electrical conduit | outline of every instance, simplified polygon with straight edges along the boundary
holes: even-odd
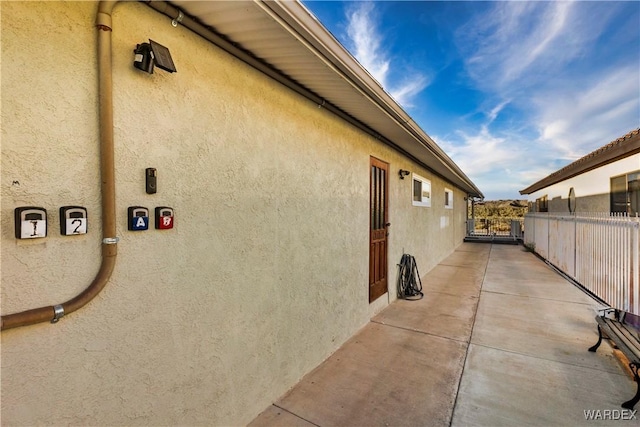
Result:
[[[99,271],[90,285],[81,293],[72,299],[62,304],[54,306],[47,306],[7,315],[1,317],[1,330],[15,328],[48,321],[55,322],[64,315],[71,313],[81,308],[92,300],[104,288],[111,276],[115,265],[117,252],[115,201],[115,181],[113,127],[112,69],[111,58],[111,38],[112,26],[111,12],[118,1],[103,1],[99,3],[96,19],[98,34],[97,48],[98,52],[100,155],[102,210],[102,261]]]

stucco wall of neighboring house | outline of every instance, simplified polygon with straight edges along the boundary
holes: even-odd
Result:
[[[574,188],[576,199],[576,212],[610,212],[610,178],[640,170],[640,154],[635,154],[576,176],[537,191],[528,196],[528,201],[533,203],[542,196],[547,196],[549,203],[549,212],[569,212],[568,199],[570,189]]]
[[[53,325],[45,323],[2,332],[2,423],[9,425],[244,425],[322,361],[395,297],[395,266],[404,251],[415,255],[423,275],[464,239],[465,195],[384,145],[246,65],[140,3],[118,4],[113,15],[114,103],[118,255],[114,274],[103,292],[88,305]],[[61,303],[75,296],[91,282],[100,265],[100,212],[95,14],[97,6],[94,2],[1,2],[2,89],[2,273],[2,314]],[[368,299],[369,156],[390,162],[389,293],[370,305]],[[170,48],[178,72],[146,74],[132,68],[133,48],[150,38]],[[127,231],[127,206],[173,206],[176,214],[174,230]],[[16,240],[12,212],[18,206],[44,206],[49,212],[49,232],[45,239]],[[60,237],[58,208],[76,204],[89,209],[89,230],[87,235]],[[412,207],[411,179],[397,179],[400,167],[432,180],[432,208]],[[158,193],[145,194],[143,173],[147,167],[158,168]],[[454,190],[454,209],[444,208],[444,186]]]
[[[578,212],[597,212],[595,213],[608,212],[610,209],[610,197],[609,192],[605,194],[598,194],[580,197],[576,196],[575,202],[576,204],[575,211]],[[568,194],[563,197],[558,196],[551,200],[549,200],[549,206],[548,211],[558,213],[569,213],[569,207]]]

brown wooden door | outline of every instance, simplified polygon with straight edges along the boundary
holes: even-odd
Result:
[[[388,164],[375,158],[371,157],[370,166],[370,235],[369,302],[372,302],[387,292],[387,242],[388,212]]]

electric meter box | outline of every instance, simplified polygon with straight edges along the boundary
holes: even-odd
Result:
[[[45,208],[29,206],[27,207],[19,207],[14,209],[15,229],[15,235],[17,239],[28,239],[43,238],[47,236],[47,212]]]

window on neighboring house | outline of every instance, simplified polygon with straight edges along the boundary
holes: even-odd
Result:
[[[431,185],[430,181],[418,175],[413,174],[413,197],[412,204],[416,206],[431,207]]]
[[[631,215],[640,214],[640,170],[634,172],[610,178],[610,208],[611,212],[627,213]]]
[[[450,209],[454,208],[453,207],[453,191],[449,189],[445,188],[445,208]]]
[[[536,212],[548,212],[548,196],[546,195],[540,198],[536,199]]]
[[[627,182],[627,192],[629,196],[630,211],[628,212],[632,215],[640,215],[640,171],[633,173],[628,175]]]

